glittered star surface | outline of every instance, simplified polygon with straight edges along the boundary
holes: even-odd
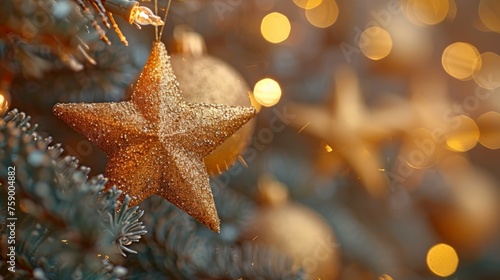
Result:
[[[172,70],[167,52],[163,43],[155,42],[150,56],[141,74],[130,101],[116,103],[70,104],[55,104],[53,113],[77,131],[85,136],[106,153],[109,159],[105,174],[109,179],[108,186],[117,185],[133,198],[132,205],[137,203],[154,194],[160,195],[214,231],[220,231],[220,225],[209,182],[209,177],[204,164],[204,158],[244,124],[256,115],[256,110],[251,107],[231,107],[222,105],[187,103],[182,99],[177,80]]]

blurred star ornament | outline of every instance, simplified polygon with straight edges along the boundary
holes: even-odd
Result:
[[[307,279],[336,279],[340,269],[340,251],[335,235],[324,218],[312,210],[299,204],[288,202],[287,187],[269,175],[264,175],[259,181],[259,200],[262,205],[259,209],[243,234],[243,238],[270,247],[287,254],[294,259],[294,264],[305,269],[307,274]]]
[[[291,120],[291,125],[325,142],[327,151],[337,153],[357,174],[370,195],[380,198],[387,195],[388,185],[383,170],[384,166],[380,159],[379,151],[377,150],[378,144],[394,136],[402,133],[415,122],[415,114],[408,104],[402,101],[398,101],[390,106],[371,111],[363,105],[362,96],[360,92],[357,76],[352,69],[345,67],[336,72],[334,78],[336,86],[335,102],[330,111],[319,109],[315,107],[298,104],[291,104],[290,108],[297,116]]]
[[[171,60],[172,66],[180,83],[180,88],[184,98],[189,102],[197,102],[211,104],[222,104],[230,106],[240,106],[247,107],[252,105],[249,95],[250,91],[249,87],[242,76],[228,64],[214,57],[207,55],[205,49],[205,44],[202,37],[197,33],[190,31],[183,25],[176,27],[174,35],[176,38],[174,48],[177,53],[172,56]],[[232,135],[221,145],[205,158],[205,164],[207,169],[210,174],[219,174],[225,171],[239,158],[241,153],[247,146],[254,129],[255,123],[252,119]]]
[[[179,86],[170,64],[169,57],[163,43],[155,42],[150,56],[141,74],[130,101],[116,103],[68,104],[55,104],[54,114],[87,138],[105,152],[109,159],[105,174],[109,178],[108,187],[115,185],[122,189],[133,198],[131,205],[135,204],[154,194],[160,195],[214,231],[220,231],[220,224],[209,183],[209,176],[203,163],[203,159],[233,133],[254,116],[256,112],[254,108],[207,104],[189,103],[183,100]]]

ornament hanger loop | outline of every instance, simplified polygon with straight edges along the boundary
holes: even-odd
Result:
[[[161,38],[164,30],[165,24],[163,24],[160,30],[159,35],[157,26],[155,26],[155,33],[157,43]],[[167,6],[164,17],[163,22],[165,23],[169,12],[170,6],[172,1],[170,0],[169,0]],[[155,14],[158,14],[158,0],[155,0]]]

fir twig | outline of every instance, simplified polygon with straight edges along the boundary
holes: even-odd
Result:
[[[102,193],[106,179],[100,176],[87,180],[88,168],[78,166],[78,161],[73,157],[61,157],[62,150],[59,145],[49,146],[51,138],[44,139],[34,131],[37,126],[30,126],[29,117],[14,110],[6,114],[0,122],[0,181],[6,186],[8,166],[14,166],[16,171],[16,215],[18,219],[15,249],[17,256],[16,263],[17,267],[15,276],[56,279],[69,279],[84,275],[86,279],[111,279],[123,275],[125,271],[122,267],[115,265],[119,262],[118,253],[129,252],[125,239],[135,242],[145,233],[142,223],[138,221],[143,212],[133,208],[129,208],[126,202],[118,209],[117,198],[120,194],[114,189]],[[6,187],[1,187],[0,192],[0,226],[2,237],[6,235]],[[0,260],[6,261],[3,254]]]
[[[196,223],[187,215],[171,204],[158,197],[154,196],[144,201],[141,206],[145,211],[144,222],[149,231],[142,239],[140,243],[133,245],[134,250],[138,251],[138,255],[130,255],[127,259],[127,267],[131,270],[130,279],[152,279],[156,277],[171,279],[301,279],[305,277],[303,271],[294,270],[292,262],[284,256],[252,244],[245,244],[241,246],[231,245],[226,242],[218,241],[206,237],[197,230]]]
[[[96,32],[99,36],[99,38],[105,42],[106,44],[110,45],[111,43],[105,34],[105,32],[100,26],[95,19],[93,15],[85,4],[83,0],[74,0],[78,5],[81,9],[84,16],[90,21],[92,26]],[[106,24],[104,25],[109,26],[109,23],[107,19],[100,14],[101,16],[101,20]]]

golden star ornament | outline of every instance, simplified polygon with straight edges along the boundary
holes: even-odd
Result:
[[[183,100],[177,79],[173,72],[164,43],[155,42],[150,55],[129,101],[115,103],[67,104],[55,104],[54,109],[55,115],[104,151],[108,157],[105,176],[109,178],[108,187],[115,185],[123,190],[132,197],[132,206],[154,194],[160,195],[214,231],[220,232],[220,224],[209,182],[209,177],[203,159],[242,126],[256,115],[256,110],[252,107],[229,106],[214,104],[190,103]]]

